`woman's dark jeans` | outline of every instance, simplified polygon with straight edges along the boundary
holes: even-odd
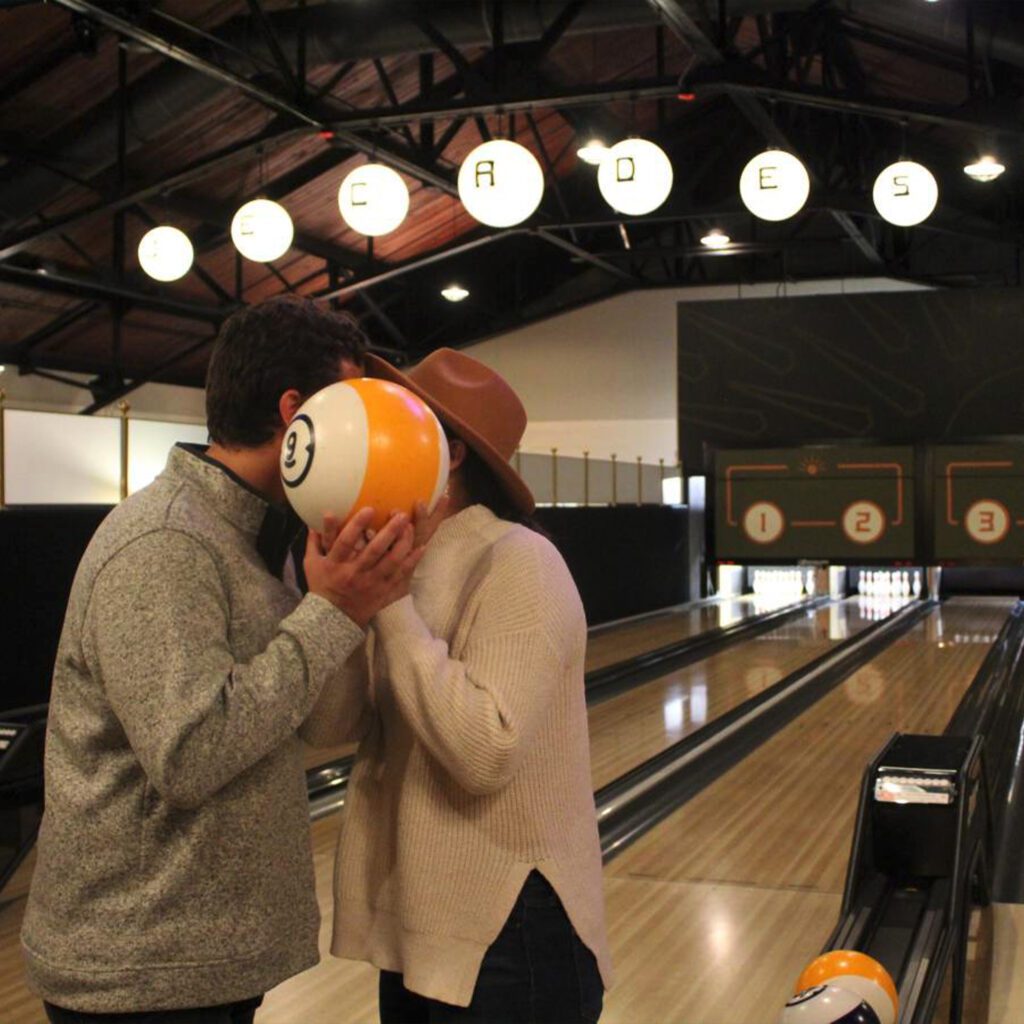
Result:
[[[405,990],[400,973],[381,971],[379,992],[381,1024],[573,1024],[594,1024],[600,1017],[603,1001],[603,986],[594,955],[577,936],[554,889],[538,871],[531,872],[504,927],[484,957],[471,1004],[467,1007],[452,1006]]]

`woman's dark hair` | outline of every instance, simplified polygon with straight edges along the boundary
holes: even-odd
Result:
[[[458,471],[461,475],[464,486],[471,503],[483,505],[490,509],[498,518],[520,524],[550,539],[550,536],[534,515],[525,513],[513,502],[499,482],[496,476],[475,451],[466,444],[466,456]],[[445,429],[449,437],[458,439],[458,435]]]
[[[258,447],[271,439],[280,425],[278,405],[281,394],[294,388],[305,398],[339,379],[341,359],[346,358],[361,366],[367,346],[366,337],[352,316],[319,307],[309,300],[283,295],[235,312],[223,323],[213,349],[207,371],[206,390],[207,425],[212,441],[230,447]]]

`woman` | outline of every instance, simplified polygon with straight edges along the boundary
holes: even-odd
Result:
[[[369,372],[404,384],[431,405],[448,433],[452,467],[444,516],[413,578],[411,593],[376,615],[369,639],[368,707],[361,720],[363,737],[349,787],[336,867],[333,955],[371,962],[380,968],[380,1011],[383,1024],[426,1022],[596,1022],[610,972],[603,913],[601,862],[591,781],[584,686],[585,618],[576,588],[559,553],[543,536],[521,524],[534,511],[533,495],[509,464],[527,423],[522,404],[503,378],[463,353],[441,349],[404,376],[381,360],[370,363]],[[306,727],[326,744],[345,738],[325,708]]]

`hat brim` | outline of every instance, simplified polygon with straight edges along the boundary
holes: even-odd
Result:
[[[415,381],[383,359],[371,353],[366,353],[364,358],[367,375],[399,384],[414,393],[426,403],[444,424],[448,426],[478,455],[491,471],[504,491],[519,511],[526,515],[531,515],[536,507],[535,499],[527,484],[515,470],[489,442],[458,416],[417,385]]]

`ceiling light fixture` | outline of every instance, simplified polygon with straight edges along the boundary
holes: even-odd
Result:
[[[353,170],[346,176],[339,189],[338,198],[341,215],[348,225],[362,235],[374,237],[385,235],[397,229],[406,218],[410,203],[408,187],[399,174],[385,165],[374,163],[367,163]]]
[[[776,222],[788,219],[796,215],[806,204],[810,190],[810,178],[805,166],[796,156],[778,149],[770,149],[757,155],[747,163],[741,175],[739,186],[742,201],[748,210],[762,220]]]
[[[141,239],[138,248],[138,257],[140,266],[149,277],[159,282],[172,282],[181,279],[191,269],[194,259],[194,250],[191,242],[186,234],[173,226],[161,225],[151,229]]]
[[[901,160],[885,168],[877,177],[873,190],[873,199],[875,207],[884,220],[897,226],[910,227],[921,223],[929,217],[936,207],[938,199],[938,186],[934,175],[924,165],[908,160]]]
[[[586,163],[596,166],[600,164],[609,151],[604,142],[598,138],[591,138],[581,147],[577,151],[577,156]]]
[[[291,218],[283,206],[271,200],[261,198],[250,201],[241,206],[235,214],[230,229],[232,241],[242,256],[255,262],[269,262],[282,257],[291,245],[294,235],[294,227]]]
[[[1005,172],[1006,167],[992,155],[984,155],[977,162],[964,166],[964,173],[975,181],[987,183],[995,180]]]
[[[709,232],[700,239],[702,245],[710,249],[719,250],[726,248],[730,245],[731,241],[730,237],[719,229],[715,228]]]
[[[452,283],[442,289],[441,294],[444,298],[450,302],[461,302],[469,296],[469,291],[458,283]]]
[[[629,138],[619,142],[608,151],[607,158],[600,163],[598,171],[598,187],[606,202],[616,211],[633,216],[642,216],[660,207],[670,195],[673,182],[673,167],[667,155],[659,146],[641,138]]]
[[[494,227],[511,227],[528,219],[539,207],[544,191],[544,174],[537,160],[531,152],[520,144],[505,139],[496,139],[477,146],[466,158],[459,170],[457,185],[460,198],[467,211],[479,222]]]

